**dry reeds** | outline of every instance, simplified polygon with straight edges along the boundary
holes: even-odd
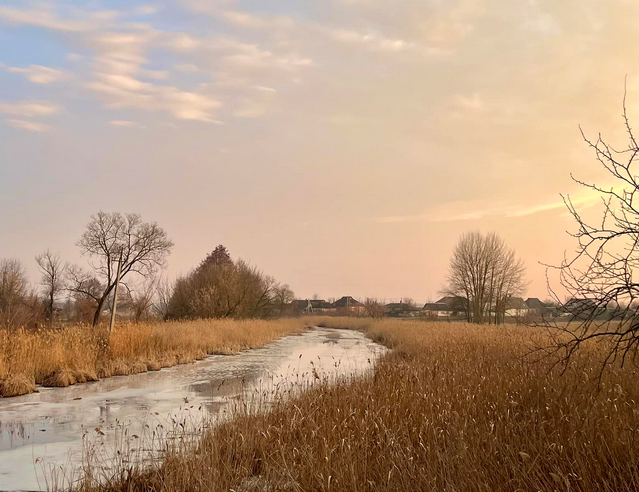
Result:
[[[245,412],[207,432],[196,452],[169,454],[161,465],[149,470],[128,470],[124,481],[116,480],[102,485],[86,482],[81,488],[85,491],[145,491],[300,490],[337,491],[370,490],[407,491],[639,491],[639,389],[636,369],[613,367],[597,385],[600,357],[598,346],[588,347],[564,374],[547,360],[532,362],[524,356],[533,344],[544,340],[544,333],[530,328],[469,326],[459,323],[427,323],[403,321],[366,322],[358,327],[375,339],[383,340],[396,350],[381,359],[373,373],[356,380],[322,384],[290,400],[276,400],[269,411]],[[352,320],[329,320],[327,325],[352,326]]]
[[[235,321],[199,320],[201,321],[120,325],[109,338],[103,329],[95,329],[88,326],[71,326],[56,330],[43,329],[35,331],[21,329],[13,331],[0,330],[0,397],[7,397],[30,393],[36,389],[36,384],[55,387],[62,387],[117,375],[128,375],[190,362],[201,359],[210,354],[233,354],[245,349],[260,347],[282,336],[303,331],[306,324],[300,320],[263,321],[259,320]]]

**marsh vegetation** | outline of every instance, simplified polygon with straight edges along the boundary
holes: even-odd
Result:
[[[639,486],[639,461],[636,368],[612,366],[598,379],[600,365],[606,346],[587,344],[566,370],[546,358],[532,362],[526,355],[531,348],[547,342],[548,336],[543,330],[508,326],[474,326],[458,323],[429,323],[406,321],[379,321],[331,318],[313,320],[317,324],[363,330],[368,336],[393,348],[368,375],[356,379],[324,382],[291,399],[279,399],[267,411],[239,406],[234,418],[209,430],[195,449],[168,452],[162,464],[150,469],[123,468],[115,479],[102,484],[88,479],[78,487],[84,492],[104,491],[331,490],[383,490],[502,491],[525,490],[635,491]]]
[[[195,361],[211,354],[233,354],[245,349],[261,347],[283,336],[304,331],[306,324],[303,319],[287,319],[274,321],[254,320],[200,320],[184,322],[133,323],[120,325],[109,337],[105,326],[96,328],[86,325],[75,325],[57,329],[19,330],[0,330],[0,396],[6,397],[30,393],[36,390],[36,385],[62,387],[113,376],[133,374]]]

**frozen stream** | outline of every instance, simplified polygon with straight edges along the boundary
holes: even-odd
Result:
[[[39,393],[14,398],[0,399],[0,491],[17,490],[46,490],[53,477],[61,484],[63,474],[69,475],[82,461],[84,452],[89,448],[107,459],[118,449],[131,449],[131,436],[148,448],[158,445],[160,434],[171,435],[171,430],[183,423],[196,432],[201,428],[204,416],[220,414],[228,404],[244,392],[250,394],[259,389],[266,395],[274,387],[285,388],[289,385],[299,386],[300,381],[312,381],[316,376],[355,375],[363,373],[385,349],[355,331],[318,328],[299,335],[286,337],[261,349],[249,350],[233,356],[211,356],[199,362],[136,375],[115,377],[67,388],[41,388]]]

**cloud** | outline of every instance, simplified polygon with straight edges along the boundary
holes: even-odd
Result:
[[[153,5],[142,5],[142,6],[135,8],[130,12],[134,15],[151,15],[156,13],[161,9],[157,6]]]
[[[31,82],[39,84],[47,84],[61,81],[67,78],[68,74],[63,71],[39,65],[31,65],[27,68],[17,67],[9,67],[8,70],[13,73],[17,73],[24,74]]]
[[[557,200],[526,207],[518,208],[506,213],[506,217],[522,217],[548,211],[567,208],[564,200]],[[592,191],[587,193],[572,195],[570,199],[573,205],[582,210],[593,206],[601,202],[601,194]]]
[[[429,42],[437,46],[455,47],[459,45],[468,38],[475,29],[476,22],[485,12],[484,2],[480,0],[450,0],[434,11],[430,12],[430,15],[425,15],[420,27],[425,39]]]
[[[184,52],[192,51],[202,46],[202,40],[196,38],[185,33],[163,33],[164,43],[167,47],[177,51]]]
[[[194,64],[185,63],[183,64],[178,64],[173,67],[176,70],[180,72],[187,73],[191,73],[198,72],[199,70],[198,66]]]
[[[313,60],[307,57],[300,56],[294,53],[283,55],[276,54],[270,50],[260,48],[257,44],[248,43],[244,43],[231,38],[221,38],[212,42],[207,45],[208,50],[219,53],[219,63],[228,68],[257,70],[258,69],[275,69],[287,71],[293,71],[303,67],[314,66]]]
[[[222,10],[217,13],[217,16],[233,26],[249,29],[283,29],[292,27],[296,24],[291,17],[283,16],[268,16],[251,14],[244,12],[226,10]]]
[[[409,42],[402,39],[393,39],[385,37],[375,33],[362,33],[354,30],[340,29],[329,29],[325,32],[334,40],[344,44],[367,47],[369,49],[374,51],[391,53],[413,49],[416,47],[415,43]]]
[[[70,32],[77,32],[88,31],[110,25],[117,15],[114,11],[94,12],[83,16],[79,19],[63,19],[51,10],[45,5],[38,9],[28,9],[22,10],[9,7],[0,7],[0,19],[12,25],[30,25],[52,30]]]
[[[515,219],[537,214],[567,208],[563,200],[551,199],[546,202],[530,205],[521,204],[513,205],[508,205],[481,200],[475,200],[451,202],[438,205],[421,214],[398,216],[386,216],[373,219],[376,223],[385,223],[424,222],[432,223],[477,220],[489,217],[495,217]],[[601,201],[601,195],[591,190],[584,190],[571,195],[572,204],[579,209],[585,209],[593,206]]]
[[[57,113],[61,107],[52,103],[40,101],[22,101],[15,103],[8,103],[0,102],[0,113],[8,114],[8,115],[20,117],[27,117],[48,116]]]
[[[220,5],[213,1],[207,0],[190,0],[187,4],[192,11],[203,14],[215,17],[222,20],[231,26],[247,29],[267,30],[284,29],[293,27],[297,24],[292,17],[281,15],[272,15],[260,13],[251,13],[227,9],[228,2],[226,6]]]
[[[121,127],[134,128],[142,129],[146,127],[135,121],[125,120],[112,120],[109,122],[111,126]]]
[[[49,130],[48,126],[44,124],[29,121],[13,119],[9,119],[5,121],[9,125],[15,128],[35,132],[44,132]]]
[[[470,97],[466,96],[456,96],[454,102],[457,108],[466,111],[478,111],[484,109],[485,103],[482,97],[477,93]]]
[[[163,111],[167,112],[177,119],[199,121],[211,123],[221,123],[214,116],[215,110],[222,106],[221,102],[208,95],[184,91],[172,86],[158,86],[140,81],[131,77],[110,75],[106,74],[98,81],[88,84],[88,88],[104,95],[107,101],[108,107],[117,109],[124,108],[135,108],[152,111]]]

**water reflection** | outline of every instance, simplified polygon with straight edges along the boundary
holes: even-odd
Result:
[[[197,436],[212,416],[225,416],[230,402],[236,401],[239,396],[268,395],[276,389],[282,394],[310,385],[319,377],[333,377],[357,375],[367,370],[384,349],[357,332],[342,330],[316,329],[299,336],[289,336],[261,349],[247,351],[235,356],[216,355],[195,363],[137,375],[116,377],[66,388],[43,388],[36,394],[0,400],[0,490],[45,490],[52,477],[59,482],[90,454],[97,461],[132,459],[134,455],[152,458],[172,439],[183,439],[185,434]]]

